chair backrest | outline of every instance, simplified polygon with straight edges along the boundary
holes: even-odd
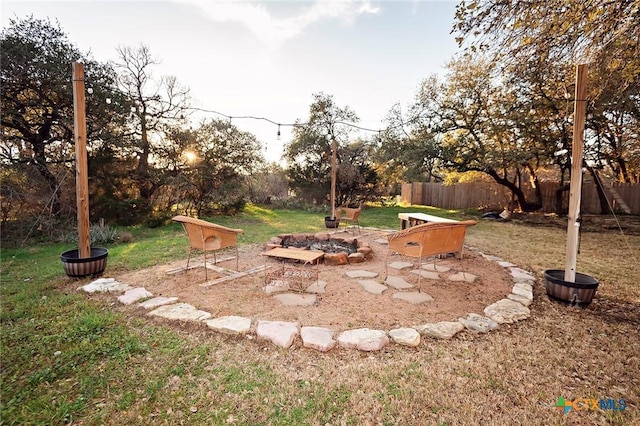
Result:
[[[339,218],[341,218],[351,220],[357,220],[359,217],[361,211],[361,207],[356,208],[340,207],[339,210]]]
[[[188,237],[191,248],[202,250],[216,250],[227,247],[233,246],[237,244],[237,236],[245,232],[241,229],[229,228],[199,219],[178,215],[171,219],[175,221],[181,223]]]
[[[463,221],[454,223],[442,223],[432,222],[412,227],[392,234],[387,237],[389,244],[389,249],[410,257],[414,257],[418,258],[445,254],[450,253],[461,253],[463,248],[464,240],[467,227],[475,225],[477,221]]]

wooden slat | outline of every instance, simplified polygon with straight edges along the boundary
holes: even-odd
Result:
[[[167,275],[172,275],[177,273],[186,271],[187,269],[184,267],[178,267],[167,271]],[[235,259],[235,255],[222,258],[217,258],[216,264],[226,261],[233,260]],[[205,266],[204,265],[203,262],[197,262],[189,266],[188,270],[189,270]],[[216,265],[212,263],[207,265],[208,269],[219,268],[221,271],[214,269],[218,272],[226,273],[223,271],[230,271],[213,265]],[[234,273],[237,271],[232,271],[230,272]]]
[[[266,265],[262,265],[242,272],[237,272],[233,274],[200,284],[200,286],[206,288],[218,284],[237,279],[263,271],[271,267]]]
[[[280,258],[303,261],[307,263],[311,263],[323,257],[324,253],[323,252],[308,250],[303,250],[284,248],[277,247],[266,252],[262,253],[262,255],[272,257]]]

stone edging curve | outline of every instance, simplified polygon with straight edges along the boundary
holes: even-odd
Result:
[[[484,308],[484,316],[474,313],[468,313],[466,317],[461,317],[456,321],[445,321],[392,329],[388,331],[364,328],[347,330],[339,332],[323,327],[306,326],[300,327],[297,323],[281,321],[255,320],[255,337],[266,340],[282,348],[289,348],[299,334],[304,347],[326,352],[337,345],[344,348],[353,348],[363,351],[375,351],[380,350],[392,342],[399,345],[415,347],[420,344],[421,336],[445,339],[449,339],[465,329],[477,333],[484,333],[497,329],[502,324],[513,323],[530,317],[530,311],[528,307],[533,301],[533,289],[536,279],[532,273],[498,257],[483,253],[477,248],[466,246],[467,249],[474,251],[489,261],[495,261],[499,266],[509,269],[513,282],[512,292],[504,298]],[[177,297],[154,297],[152,293],[141,287],[136,288],[120,283],[112,278],[101,278],[77,289],[90,293],[121,293],[117,300],[126,306],[138,303],[139,307],[150,310],[147,315],[182,321],[204,322],[209,328],[218,333],[230,335],[246,335],[248,339],[253,339],[251,318],[236,316],[226,316],[215,318],[208,312],[202,311],[189,304],[179,302]]]

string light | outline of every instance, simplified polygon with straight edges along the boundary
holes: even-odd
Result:
[[[273,124],[278,127],[277,134],[277,139],[281,140],[281,126],[294,127],[302,126],[310,124],[309,122],[287,123],[280,123],[265,117],[254,116],[250,115],[238,116],[232,116],[213,110],[195,107],[185,107],[183,110],[197,111],[216,114],[229,120],[227,131],[230,135],[233,131],[232,124],[232,119],[241,119],[262,120]],[[338,125],[342,125],[363,131],[377,133],[379,137],[382,132],[402,127],[408,123],[403,123],[383,129],[376,129],[364,127],[350,122],[336,121],[331,124]],[[131,106],[131,118],[135,118],[135,114],[138,110],[136,106]],[[93,92],[93,88],[88,86],[87,91],[91,95]],[[160,99],[153,99],[154,101],[158,101],[162,104],[167,102]],[[111,98],[106,98],[106,103],[111,104]],[[185,118],[184,114],[180,114],[180,119],[184,120]]]
[[[277,136],[281,136],[280,126],[295,127],[304,126],[310,124],[309,122],[287,123],[280,123],[265,117],[254,116],[250,115],[240,116],[233,116],[222,113],[218,111],[196,107],[188,107],[184,109],[215,114],[227,119],[231,122],[232,119],[243,119],[260,120],[268,122],[278,126]],[[388,131],[397,128],[402,127],[407,123],[404,123],[382,129],[376,129],[360,126],[350,122],[338,121],[332,123],[335,125],[342,125],[364,131],[376,133],[380,133],[384,131]]]

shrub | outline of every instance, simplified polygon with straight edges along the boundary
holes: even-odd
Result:
[[[118,241],[119,234],[116,228],[107,225],[95,224],[90,226],[90,245],[114,243],[117,239]],[[72,232],[67,232],[63,237],[63,242],[78,244],[78,235],[76,231]]]

